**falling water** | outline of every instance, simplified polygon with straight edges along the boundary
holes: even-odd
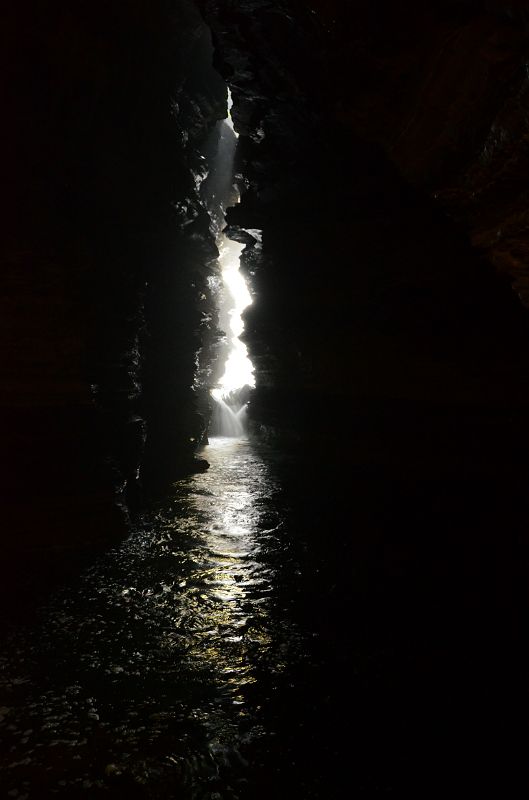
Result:
[[[237,411],[228,404],[222,396],[214,396],[215,404],[213,412],[212,425],[212,429],[216,432],[218,431],[220,436],[229,437],[241,437],[244,433],[244,413],[246,409],[246,405],[244,405]]]
[[[240,338],[244,330],[243,312],[253,302],[244,277],[240,271],[240,256],[245,246],[227,238],[223,232],[218,236],[219,260],[223,289],[220,312],[220,322],[227,335],[228,343],[228,352],[224,367],[224,372],[212,394],[214,406],[211,428],[215,435],[231,437],[241,437],[244,432],[244,421],[246,410],[246,398],[241,399],[243,388],[255,386],[253,366],[249,358],[247,348]],[[228,174],[228,185],[225,190],[227,195],[233,196],[233,167],[238,137],[234,130],[230,111],[232,106],[231,95],[228,91],[228,117],[224,122],[214,168],[220,174]],[[224,220],[226,205],[225,198],[219,198]],[[240,202],[237,194],[236,202]]]

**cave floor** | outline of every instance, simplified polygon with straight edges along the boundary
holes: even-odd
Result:
[[[458,788],[472,793],[486,783],[509,792],[515,783],[521,737],[515,720],[521,710],[523,586],[519,572],[518,515],[512,485],[486,479],[418,480],[333,460],[322,464],[322,454],[309,448],[287,457],[270,446],[241,439],[214,439],[205,451],[211,469],[176,483],[171,496],[139,521],[131,536],[54,594],[35,620],[14,624],[0,654],[0,780],[7,798],[80,797],[197,798],[336,798],[347,792],[368,797],[406,792],[432,798]]]

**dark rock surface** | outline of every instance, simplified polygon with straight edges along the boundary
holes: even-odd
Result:
[[[350,420],[370,409],[393,418],[425,417],[511,414],[513,407],[522,416],[527,404],[527,318],[508,282],[471,246],[476,226],[485,226],[484,215],[476,214],[473,223],[461,213],[462,202],[475,202],[464,171],[483,157],[483,147],[522,67],[525,47],[524,17],[520,9],[460,2],[398,8],[388,3],[313,3],[308,9],[295,2],[206,2],[201,3],[214,32],[219,68],[229,82],[236,105],[234,115],[241,136],[239,169],[243,201],[227,215],[232,236],[250,229],[263,229],[263,245],[246,249],[246,265],[256,300],[247,314],[247,338],[257,370],[258,386],[250,408],[257,423],[307,435],[320,427],[323,437],[329,434],[328,414],[337,409]],[[501,196],[490,189],[496,215],[508,213]],[[433,434],[443,449],[447,438],[435,424]],[[449,200],[448,186],[459,186],[458,203]],[[390,459],[400,451],[389,438],[386,445]],[[522,158],[523,142],[518,143],[517,158]],[[458,225],[446,216],[447,210],[458,219]]]
[[[455,659],[465,699],[453,711],[457,723],[466,717],[465,732],[445,757],[432,750],[427,795],[461,779],[465,785],[516,795],[528,783],[521,750],[526,742],[527,654],[523,619],[527,616],[527,486],[529,482],[529,332],[527,310],[520,301],[526,267],[525,197],[527,180],[525,90],[526,14],[521,5],[462,3],[406,4],[406,8],[390,3],[311,3],[312,10],[295,2],[206,2],[202,3],[214,31],[219,67],[231,86],[241,138],[239,170],[243,201],[227,215],[232,236],[260,228],[263,240],[245,251],[245,263],[255,300],[246,314],[246,339],[256,368],[257,384],[248,409],[256,433],[296,454],[303,471],[299,493],[307,499],[307,517],[328,498],[329,516],[343,508],[359,477],[392,489],[379,500],[393,547],[413,562],[424,583],[410,601],[416,611],[434,585],[439,589],[438,665]],[[354,585],[355,563],[346,559],[339,585]],[[426,750],[434,738],[441,711],[424,725]],[[341,476],[343,491],[338,498],[320,472]],[[382,752],[385,766],[389,757],[378,728],[370,754]],[[354,524],[343,523],[346,542],[359,541]],[[432,675],[430,667],[411,657],[416,674]],[[319,547],[327,546],[326,514],[322,515]],[[489,712],[483,720],[476,691],[478,685],[491,687],[478,692]],[[399,784],[403,788],[421,772],[419,764]],[[395,718],[386,707],[381,716],[382,728]],[[355,685],[355,674],[344,671],[343,686]],[[410,690],[410,707],[421,707],[416,689]],[[329,634],[329,648],[340,646],[340,633]],[[432,684],[425,696],[439,696]],[[462,731],[447,734],[454,743]],[[421,630],[428,635],[431,616]]]
[[[213,68],[210,34],[192,2],[182,0],[173,3],[59,4],[30,3],[23,11],[12,9],[3,24],[4,117],[5,121],[2,277],[2,482],[6,524],[4,548],[18,561],[46,558],[50,570],[59,559],[75,561],[76,554],[125,531],[126,514],[141,502],[143,491],[153,492],[169,480],[203,466],[193,458],[206,423],[198,412],[205,386],[195,366],[203,349],[215,342],[215,309],[206,278],[216,270],[216,246],[199,187],[209,168],[201,147],[217,121],[226,114],[225,86]]]

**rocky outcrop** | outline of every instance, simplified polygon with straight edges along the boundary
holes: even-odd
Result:
[[[336,9],[328,18],[328,71],[354,76],[351,81],[328,82],[331,108],[357,136],[378,142],[406,180],[432,196],[467,233],[474,246],[486,255],[496,269],[513,279],[515,289],[527,305],[527,278],[526,187],[529,175],[525,145],[529,134],[526,106],[528,88],[529,24],[526,4],[518,2],[459,3],[408,4],[400,9],[387,3],[369,4],[372,8]]]
[[[49,555],[46,570],[66,550],[70,557],[123,531],[126,514],[141,502],[141,492],[151,492],[190,470],[204,468],[194,455],[205,427],[198,408],[204,407],[205,379],[196,370],[216,339],[215,307],[207,278],[216,270],[216,249],[209,216],[198,190],[209,169],[205,141],[226,108],[225,86],[212,66],[211,36],[192,1],[180,0],[171,3],[55,4],[52,8],[35,1],[22,13],[12,9],[4,24],[5,131],[4,196],[5,237],[2,258],[2,409],[4,466],[2,473],[6,538],[4,547],[18,559]]]
[[[526,441],[528,332],[526,315],[506,277],[496,274],[497,251],[489,250],[489,263],[476,247],[476,229],[489,227],[481,211],[471,220],[472,192],[467,190],[473,163],[493,163],[488,137],[522,73],[525,19],[518,8],[460,2],[400,8],[388,3],[312,3],[310,8],[293,1],[228,3],[221,0],[205,0],[201,4],[214,33],[218,67],[230,85],[235,102],[234,119],[241,135],[239,170],[242,202],[227,215],[232,235],[256,228],[263,231],[262,246],[246,250],[246,264],[256,300],[247,314],[247,339],[256,368],[257,386],[249,410],[257,427],[309,442],[319,435],[332,448],[353,425],[357,458],[380,460],[410,471],[453,469],[454,460],[481,469],[483,449],[490,448],[486,469],[495,469],[494,463],[518,464],[519,441]],[[512,214],[492,188],[489,203],[498,217]],[[480,180],[487,181],[485,165]]]

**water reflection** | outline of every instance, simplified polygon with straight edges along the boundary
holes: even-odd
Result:
[[[260,523],[263,510],[259,500],[272,489],[264,462],[252,451],[243,439],[220,438],[212,439],[206,454],[211,466],[209,471],[197,477],[192,484],[183,481],[176,489],[187,495],[187,518],[193,521],[194,546],[187,553],[190,570],[182,595],[178,598],[179,616],[176,634],[171,637],[170,644],[184,644],[190,667],[207,671],[219,689],[232,694],[234,703],[244,703],[241,688],[255,680],[247,646],[257,643],[265,649],[271,640],[268,631],[268,603],[275,572],[263,557],[263,550],[274,531],[263,529]]]
[[[291,625],[277,616],[278,565],[284,564],[283,519],[277,499],[278,488],[265,461],[248,441],[230,438],[213,440],[205,454],[211,465],[210,470],[177,483],[172,500],[144,519],[132,536],[84,574],[78,583],[57,594],[34,629],[16,631],[0,655],[0,736],[3,740],[0,775],[12,796],[26,796],[29,788],[38,787],[39,797],[57,794],[75,798],[87,790],[130,794],[131,787],[149,786],[149,797],[211,798],[217,784],[223,798],[242,796],[229,788],[229,781],[244,781],[248,764],[241,751],[275,732],[263,722],[262,709],[298,644]]]

